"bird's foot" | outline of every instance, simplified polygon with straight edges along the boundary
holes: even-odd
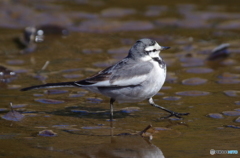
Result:
[[[182,118],[182,115],[189,115],[189,113],[184,113],[172,112],[173,111],[169,112],[171,114],[165,117],[161,117],[161,119],[166,119],[170,117],[174,116],[178,118]]]

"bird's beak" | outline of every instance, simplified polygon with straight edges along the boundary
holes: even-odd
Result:
[[[171,47],[165,46],[161,46],[161,50],[165,50],[170,48]]]

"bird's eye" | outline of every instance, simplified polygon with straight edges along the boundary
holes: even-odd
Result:
[[[154,49],[153,52],[156,52],[158,50]]]

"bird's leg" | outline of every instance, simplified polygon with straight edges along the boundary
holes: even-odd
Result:
[[[158,108],[163,110],[169,113],[170,113],[170,115],[166,117],[162,117],[164,118],[168,118],[172,116],[174,116],[178,118],[181,118],[181,115],[187,115],[190,113],[180,113],[174,112],[165,108],[154,103],[153,99],[151,98],[148,99],[148,100],[150,104],[151,105]]]
[[[113,104],[115,101],[115,99],[111,98],[110,101],[110,120],[112,123],[113,119]]]
[[[113,135],[113,104],[115,101],[115,99],[111,98],[110,101],[110,127],[111,131],[110,132],[112,137]]]

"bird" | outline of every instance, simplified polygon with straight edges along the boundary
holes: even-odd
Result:
[[[114,120],[113,119],[113,104],[115,101],[120,102],[139,102],[147,100],[151,106],[158,108],[164,111],[169,113],[169,115],[162,118],[168,118],[172,116],[179,118],[183,115],[187,115],[190,113],[180,113],[169,110],[162,106],[158,105],[153,101],[153,97],[159,92],[163,85],[165,81],[166,77],[166,64],[162,58],[159,55],[161,51],[171,48],[166,46],[160,46],[155,40],[144,38],[136,41],[136,42],[130,49],[127,56],[120,61],[113,65],[85,79],[78,81],[68,82],[50,83],[28,87],[21,89],[21,91],[25,91],[33,89],[47,88],[68,87],[79,87],[88,90],[92,92],[99,93],[110,98],[110,121]]]

